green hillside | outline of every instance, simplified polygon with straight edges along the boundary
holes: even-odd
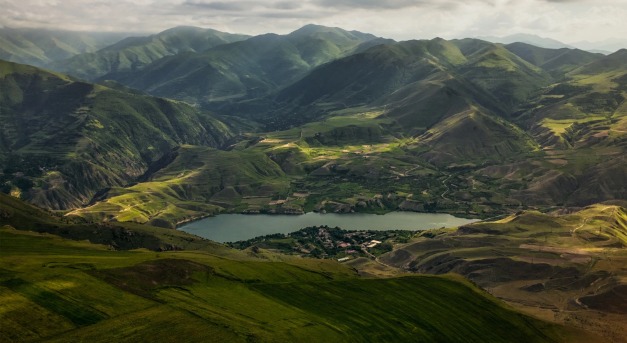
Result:
[[[537,144],[519,128],[504,120],[484,114],[478,111],[472,110],[456,114],[441,121],[419,137],[417,149],[424,149],[425,145],[429,151],[425,153],[425,158],[431,163],[441,166],[447,166],[455,163],[474,162],[475,164],[501,162],[505,159],[519,159],[538,149]],[[473,134],[468,136],[469,131]]]
[[[109,33],[57,31],[38,29],[16,29],[4,27],[0,29],[0,59],[13,62],[27,64],[42,67],[52,62],[66,59],[79,54],[94,52],[109,45],[113,44],[127,36],[125,33]]]
[[[42,206],[55,209],[72,208],[88,202],[96,192],[107,187],[120,186],[133,181],[147,170],[149,165],[180,144],[191,144],[217,146],[226,142],[232,134],[226,125],[212,116],[181,103],[113,90],[106,87],[75,81],[65,76],[31,67],[0,61],[0,105],[3,109],[1,113],[0,152],[3,168],[2,180],[3,190]]]
[[[211,148],[194,146],[183,146],[175,151],[172,162],[163,168],[148,176],[146,181],[126,188],[119,187],[108,189],[106,193],[100,194],[99,202],[92,206],[75,210],[69,215],[76,215],[95,221],[107,220],[128,221],[143,223],[149,222],[156,225],[170,227],[181,222],[228,210],[238,209],[243,210],[248,208],[248,202],[255,203],[268,202],[272,199],[287,196],[290,185],[290,180],[276,163],[260,151],[222,151]]]
[[[221,32],[216,30],[182,26],[166,30],[157,34],[143,37],[129,37],[96,51],[90,51],[64,60],[60,60],[48,65],[49,68],[87,80],[95,80],[107,74],[140,70],[151,63],[164,57],[186,52],[202,52],[216,46],[246,39],[249,36]]]
[[[386,279],[362,279],[352,269],[333,261],[292,258],[257,252],[238,252],[210,243],[198,250],[152,251],[145,250],[115,251],[104,245],[64,239],[57,236],[21,230],[30,224],[10,221],[28,210],[34,221],[42,220],[39,231],[56,230],[44,213],[34,214],[35,209],[0,196],[1,225],[10,222],[16,227],[5,225],[0,228],[0,305],[2,320],[0,335],[3,341],[111,341],[169,341],[183,337],[189,342],[212,340],[274,342],[279,341],[396,341],[417,340],[463,342],[557,342],[590,339],[587,335],[517,313],[499,301],[457,277],[408,276]],[[91,225],[91,231],[107,231],[109,227]],[[171,231],[144,227],[145,232]],[[66,225],[65,231],[74,231],[77,225]],[[13,210],[14,216],[6,215]]]

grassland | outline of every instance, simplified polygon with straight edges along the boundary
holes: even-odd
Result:
[[[203,341],[207,340],[276,342],[281,341],[403,341],[412,340],[447,341],[542,342],[571,341],[573,331],[519,314],[461,279],[452,277],[408,276],[390,279],[360,279],[350,268],[331,261],[282,258],[284,262],[270,262],[266,253],[226,257],[219,251],[151,252],[143,249],[130,251],[112,251],[106,246],[64,239],[51,235],[17,230],[5,226],[0,229],[0,314],[1,318],[0,335],[3,341],[48,341],[55,342],[78,341],[170,341],[174,340]]]

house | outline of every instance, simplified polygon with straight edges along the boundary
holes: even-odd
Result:
[[[372,248],[382,243],[382,242],[377,240],[373,240],[365,247],[370,248]]]

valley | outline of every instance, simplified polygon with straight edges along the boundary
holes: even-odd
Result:
[[[501,44],[473,38],[396,41],[365,33],[317,25],[309,25],[285,34],[242,35],[181,25],[155,34],[134,36],[0,29],[0,316],[0,341],[127,341],[187,339],[191,341],[436,341],[579,342],[624,341],[626,308],[627,182],[627,49],[604,54],[565,47],[550,49],[519,42]],[[216,215],[299,215],[378,215],[400,211],[475,219],[445,228],[440,225],[421,231],[349,231],[313,223],[286,232],[268,231],[222,244],[176,229],[187,223]],[[248,224],[273,226],[260,220]]]

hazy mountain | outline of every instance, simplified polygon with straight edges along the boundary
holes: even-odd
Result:
[[[601,52],[605,54],[610,54],[618,50],[627,48],[627,39],[616,38],[612,39],[608,39],[594,42],[586,41],[581,41],[571,44],[581,49],[584,49],[590,51],[596,51]]]
[[[602,57],[601,54],[597,54],[577,49],[562,48],[558,49],[547,49],[524,43],[513,43],[507,45],[506,48],[533,65],[537,66],[550,73],[554,76],[559,77],[579,67],[599,59]]]
[[[131,87],[143,90],[155,95],[170,97],[196,103],[204,103],[237,99],[241,98],[248,99],[262,96],[299,79],[316,66],[367,48],[373,45],[390,42],[371,35],[358,32],[313,25],[309,25],[287,35],[266,34],[235,43],[222,45],[202,53],[182,53],[159,60],[137,72],[121,72],[104,75],[100,79],[112,79]]]
[[[567,48],[575,48],[572,46],[564,43],[550,38],[541,37],[536,35],[520,33],[502,37],[489,36],[477,37],[479,39],[495,43],[509,44],[518,42],[525,43],[539,47],[544,48],[554,49]]]
[[[202,52],[219,45],[246,39],[249,36],[221,32],[216,30],[182,26],[166,30],[158,34],[142,37],[130,37],[95,52],[78,55],[69,59],[52,63],[48,67],[54,70],[70,74],[77,77],[88,80],[94,80],[108,73],[139,70],[150,63],[166,56],[187,52]]]
[[[20,63],[28,64],[38,66],[44,66],[52,62],[62,60],[80,54],[94,52],[102,48],[112,44],[130,35],[126,33],[108,33],[86,32],[58,31],[39,29],[22,29],[0,28],[0,59]]]
[[[17,192],[24,199],[49,208],[72,208],[88,202],[96,191],[108,187],[127,184],[143,174],[151,163],[158,160],[173,148],[182,144],[217,146],[224,143],[231,135],[228,127],[208,114],[200,112],[184,104],[162,99],[115,90],[102,86],[76,81],[66,76],[23,65],[0,61],[0,117],[2,124],[0,131],[0,158],[4,167],[2,179],[6,191]]]

